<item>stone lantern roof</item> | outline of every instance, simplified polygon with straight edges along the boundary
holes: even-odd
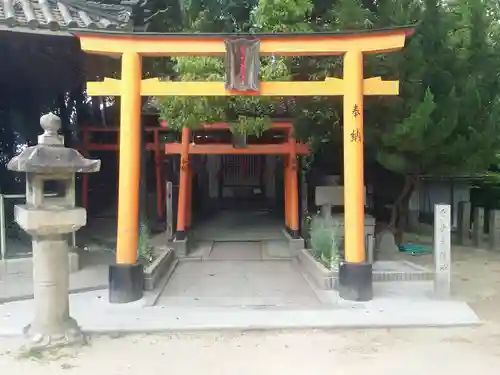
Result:
[[[41,116],[40,123],[44,133],[38,137],[38,144],[25,149],[17,156],[10,160],[7,166],[9,170],[28,173],[41,173],[45,174],[52,173],[87,173],[98,172],[100,169],[101,160],[93,160],[84,158],[77,150],[64,147],[64,138],[58,134],[61,125],[61,121],[59,117],[51,113]]]

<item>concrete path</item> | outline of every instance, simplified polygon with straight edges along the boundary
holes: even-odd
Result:
[[[258,261],[250,260],[246,261],[223,260],[219,261],[184,261],[180,263],[160,296],[156,305],[170,307],[186,307],[190,306],[209,307],[278,306],[291,308],[318,307],[321,303],[308,283],[302,275],[296,263],[292,260]],[[242,256],[260,253],[253,252],[243,252]],[[237,257],[238,252],[234,252],[232,256]]]
[[[262,306],[250,308],[226,307],[211,308],[207,307],[166,307],[162,306],[144,307],[145,300],[123,305],[112,305],[107,303],[107,291],[94,291],[70,295],[71,314],[79,323],[84,331],[101,333],[112,332],[149,332],[172,331],[212,330],[225,329],[237,330],[260,329],[313,328],[353,328],[451,326],[471,325],[480,323],[478,318],[466,303],[451,301],[434,301],[422,298],[418,299],[388,297],[375,299],[366,303],[356,303],[344,302],[312,308],[267,308]],[[32,300],[0,304],[0,336],[20,335],[24,326],[31,322],[33,309]]]
[[[290,251],[290,247],[287,240],[283,238],[283,239],[255,241],[241,242],[243,241],[219,241],[221,242],[206,240],[192,241],[190,247],[187,259],[206,260],[267,260],[290,259],[293,257]]]

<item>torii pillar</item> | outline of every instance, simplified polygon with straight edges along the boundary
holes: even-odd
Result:
[[[364,97],[363,90],[364,77],[363,72],[363,52],[355,50],[350,50],[345,53],[343,61],[343,78],[346,83],[343,104],[343,116],[344,126],[343,130],[344,196],[344,220],[345,236],[344,240],[345,256],[345,261],[341,263],[339,271],[339,293],[341,297],[349,300],[364,301],[373,299],[372,272],[372,264],[367,260],[365,250],[364,222],[365,214],[364,178],[363,101]]]
[[[109,273],[109,298],[111,303],[125,303],[140,299],[143,294],[143,265],[137,262],[137,251],[139,243],[139,195],[141,172],[141,94],[142,58],[140,54],[130,51],[122,53],[121,76],[120,130],[119,139],[120,143],[119,156],[118,222],[117,231],[116,264],[110,266]]]

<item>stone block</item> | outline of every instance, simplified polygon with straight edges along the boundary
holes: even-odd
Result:
[[[297,256],[300,250],[304,249],[305,245],[305,240],[301,237],[297,238],[293,238],[288,232],[285,228],[282,231],[287,240],[289,248],[290,255],[293,257]]]
[[[164,249],[158,257],[149,265],[144,269],[144,290],[154,290],[157,285],[161,279],[174,269],[174,265],[177,261],[175,258],[175,254],[174,249]]]
[[[323,290],[332,290],[335,286],[338,272],[329,270],[323,265],[316,260],[309,250],[305,249],[301,249],[298,253],[298,258],[299,264],[305,273],[310,276],[318,287]]]
[[[407,261],[377,261],[373,263],[373,282],[409,282],[434,281],[434,272],[426,268]],[[306,249],[302,249],[298,255],[298,261],[302,271],[311,277],[316,285],[321,289],[326,290],[336,288],[338,277],[338,270],[329,270],[323,265],[315,259],[310,250]]]
[[[318,206],[326,205],[337,206],[344,206],[344,186],[317,186],[315,189],[315,204]],[[366,186],[364,189],[365,205],[366,203]]]
[[[375,239],[375,251],[379,253],[381,252],[386,253],[397,253],[399,250],[396,244],[394,235],[391,230],[385,229],[378,233]]]
[[[180,239],[174,238],[173,242],[173,246],[176,257],[181,258],[185,258],[188,254],[188,241],[187,237],[183,239]]]
[[[374,217],[370,215],[365,215],[364,220],[365,226],[364,224],[365,230],[365,243],[368,243],[368,237],[370,236],[374,237],[375,235],[375,226],[376,222]],[[342,214],[332,215],[333,222],[337,223],[339,225],[339,229],[343,234],[344,232],[344,215]]]
[[[43,235],[64,234],[73,232],[86,224],[86,209],[78,207],[64,207],[59,210],[52,208],[36,208],[26,205],[15,205],[15,218],[20,227],[30,234],[39,236]]]

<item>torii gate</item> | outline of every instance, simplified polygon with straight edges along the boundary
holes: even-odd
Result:
[[[363,54],[374,54],[392,52],[402,48],[407,37],[413,34],[414,26],[352,32],[314,33],[211,34],[171,33],[154,33],[107,31],[73,30],[73,34],[80,39],[82,51],[122,57],[121,79],[106,79],[102,82],[89,82],[87,86],[88,96],[121,96],[119,178],[118,220],[116,265],[110,267],[110,298],[118,302],[128,302],[142,297],[142,265],[136,263],[139,233],[139,198],[141,121],[140,106],[141,96],[220,96],[243,95],[280,96],[343,96],[344,127],[343,132],[344,152],[345,260],[339,271],[339,292],[342,298],[354,300],[370,300],[372,296],[372,265],[366,262],[364,236],[363,100],[363,95],[399,95],[399,81],[384,81],[379,77],[363,78]],[[223,56],[229,53],[229,41],[237,39],[259,41],[248,50],[258,55],[298,56],[343,55],[344,67],[343,78],[327,78],[323,81],[291,82],[246,82],[248,87],[228,89],[225,82],[166,82],[156,78],[142,79],[142,56]],[[240,79],[246,80],[244,72],[240,71]]]

